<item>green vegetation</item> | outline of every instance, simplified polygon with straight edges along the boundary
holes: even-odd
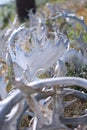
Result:
[[[85,66],[77,66],[79,67],[72,66],[68,66],[67,68],[68,72],[67,70],[67,76],[71,76],[84,78],[87,79],[87,65]]]
[[[74,66],[68,66],[67,64],[67,72],[66,76],[70,76],[83,78],[87,79],[87,65],[83,66],[79,65],[81,66],[77,66],[79,67],[72,65]],[[87,90],[80,88],[77,86],[72,86],[72,88],[82,91],[86,92],[87,94]]]
[[[0,28],[3,28],[7,26],[10,22],[11,21],[14,19],[15,15],[15,6],[14,2],[11,3],[7,5],[3,5],[5,6],[0,7]]]

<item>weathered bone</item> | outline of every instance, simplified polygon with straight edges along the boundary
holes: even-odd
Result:
[[[17,87],[21,89],[23,87],[24,89],[27,85],[27,89],[26,87],[27,90],[29,86],[29,90],[31,87],[33,89],[37,89],[35,90],[40,89],[42,89],[45,85],[47,89],[48,88],[51,86],[53,87],[62,85],[63,86],[68,86],[77,85],[79,87],[83,87],[81,88],[87,89],[87,80],[83,78],[75,77],[60,77],[58,78],[52,78],[44,79],[32,82],[29,83],[25,85],[25,86],[21,84],[21,81],[16,81],[16,83]],[[24,91],[25,93],[25,90]],[[27,92],[28,94],[28,91]]]
[[[23,25],[13,31],[8,41],[8,50],[7,48],[8,53],[7,60],[7,64],[12,70],[12,74],[9,78],[12,83],[13,84],[14,84],[16,89],[21,89],[21,93],[19,90],[14,90],[11,95],[2,101],[0,101],[0,129],[3,130],[7,129],[8,130],[21,130],[19,127],[22,118],[25,113],[28,114],[30,113],[26,111],[28,107],[27,104],[24,104],[24,100],[28,100],[29,109],[31,109],[32,110],[34,114],[32,114],[33,118],[33,120],[30,127],[28,127],[28,130],[48,130],[46,129],[52,130],[56,129],[60,130],[60,129],[64,130],[69,130],[71,129],[66,126],[71,126],[74,128],[80,126],[78,125],[82,125],[82,126],[87,124],[87,113],[82,116],[77,117],[73,118],[68,117],[64,117],[64,108],[68,105],[74,104],[73,103],[78,100],[73,100],[69,102],[65,102],[64,103],[63,98],[68,95],[73,95],[82,100],[87,101],[87,94],[76,90],[70,89],[68,87],[75,85],[82,88],[87,89],[87,80],[82,78],[70,77],[62,77],[60,76],[65,76],[67,70],[66,69],[65,64],[66,62],[75,64],[75,66],[87,64],[86,56],[86,52],[83,54],[78,52],[74,49],[72,49],[68,48],[69,42],[68,43],[69,40],[66,35],[60,32],[59,31],[57,26],[52,24],[53,28],[53,32],[47,31],[49,30],[46,24],[46,19],[45,19],[42,14],[41,18],[36,16],[37,15],[33,16],[30,12],[30,27],[28,28]],[[54,17],[50,17],[50,20],[55,20],[60,17],[65,18],[69,18],[75,20],[80,23],[86,32],[87,32],[87,27],[84,22],[84,20],[82,20],[76,16],[76,15],[65,12],[66,13],[58,13],[60,14]],[[54,71],[54,77],[58,78],[40,79],[37,80],[34,78],[39,76],[49,69],[51,68],[49,67],[53,67]],[[80,35],[80,36],[77,40],[79,41],[81,48],[82,51],[86,51],[84,43],[82,45],[83,39],[82,35]],[[29,50],[26,52],[23,47],[23,43],[25,42],[29,45]],[[56,64],[58,59],[59,59],[59,65],[57,64],[55,70],[53,65]],[[47,102],[45,98],[50,98],[49,97],[52,99]],[[43,99],[44,103],[39,104],[41,103],[38,102]],[[0,52],[2,59],[1,48],[3,47],[1,44]],[[53,9],[52,12],[51,16],[54,14]],[[24,130],[27,130],[27,128],[24,128]],[[31,42],[27,43],[29,40]]]
[[[87,27],[84,21],[84,19],[78,18],[75,14],[71,13],[70,14],[65,12],[64,13],[58,12],[58,15],[54,17],[51,18],[52,20],[60,17],[67,18],[69,18],[75,20],[79,23],[80,23],[82,27],[83,27],[86,32],[87,32]]]
[[[87,94],[85,92],[81,92],[81,91],[67,88],[64,88],[64,96],[72,95],[82,100],[87,101]]]
[[[0,128],[2,128],[4,124],[3,124],[5,120],[5,116],[10,113],[11,109],[20,101],[23,99],[23,94],[19,91],[13,91],[15,92],[11,94],[14,94],[8,97],[4,100],[0,102],[0,118],[1,116],[0,121]]]
[[[44,71],[41,72],[44,72],[45,71],[54,64],[57,60],[58,58],[62,57],[64,53],[67,49],[67,40],[63,40],[63,38],[61,38],[52,45],[49,41],[45,44],[47,45],[44,45],[42,49],[38,48],[31,49],[33,50],[26,54],[25,51],[24,53],[18,44],[16,46],[16,50],[15,55],[11,48],[11,46],[13,43],[12,39],[14,39],[14,36],[18,34],[17,33],[24,29],[25,28],[19,28],[18,30],[14,31],[9,40],[9,53],[11,57],[13,64],[14,68],[16,64],[21,68],[24,70],[25,70],[25,69],[28,65],[29,69],[30,76],[31,78],[33,74],[34,75],[39,69],[43,69]],[[37,56],[39,60],[38,61],[37,63]],[[49,65],[48,63],[49,60]]]

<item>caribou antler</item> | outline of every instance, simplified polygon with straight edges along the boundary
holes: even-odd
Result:
[[[86,58],[82,53],[75,50],[69,48],[69,39],[67,35],[62,33],[59,28],[56,24],[56,19],[60,17],[67,18],[75,20],[81,24],[85,31],[87,31],[87,27],[84,22],[84,20],[82,20],[75,15],[74,14],[70,14],[66,12],[60,13],[60,11],[58,16],[52,17],[54,12],[52,10],[52,14],[48,20],[45,16],[41,15],[41,19],[39,15],[32,16],[34,15],[30,14],[30,26],[26,27],[25,25],[21,25],[18,29],[14,29],[9,38],[7,42],[7,53],[6,61],[7,65],[10,69],[9,79],[14,87],[14,91],[8,96],[4,100],[0,101],[0,129],[3,130],[7,129],[8,130],[21,130],[20,125],[22,118],[25,114],[32,115],[31,117],[30,126],[27,128],[30,130],[45,130],[47,129],[52,130],[56,129],[60,130],[61,129],[70,130],[69,126],[74,129],[80,125],[86,125],[87,113],[83,115],[79,115],[78,117],[72,117],[72,118],[64,116],[64,110],[66,107],[71,105],[79,99],[86,101],[87,94],[82,92],[78,90],[69,89],[69,87],[74,85],[82,88],[87,89],[87,80],[82,78],[76,77],[66,77],[66,71],[67,73],[66,64],[67,62],[70,66],[73,62],[75,66],[84,65],[87,63]],[[51,67],[53,70],[53,75],[49,78],[45,77],[45,79],[41,79],[41,76],[48,71],[52,72],[51,71]],[[64,101],[64,98],[68,95],[77,97],[76,99],[69,101]],[[82,51],[87,50],[82,47],[83,38],[81,34],[77,40],[79,41],[81,38],[80,45]],[[52,28],[51,30],[48,24],[47,27],[47,23],[50,19]],[[25,125],[25,130],[27,129]],[[55,21],[53,24],[53,20]],[[0,52],[1,54],[1,49]]]

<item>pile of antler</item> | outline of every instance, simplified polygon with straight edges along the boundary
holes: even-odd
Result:
[[[11,83],[13,88],[6,98],[0,101],[0,130],[22,130],[20,129],[27,130],[54,130],[58,129],[64,130],[75,129],[86,130],[87,114],[85,111],[83,116],[75,117],[65,117],[64,110],[67,106],[71,105],[78,100],[77,98],[82,99],[86,102],[87,100],[87,94],[77,90],[72,89],[69,87],[75,85],[82,88],[87,89],[87,80],[82,78],[76,77],[66,77],[67,69],[65,64],[74,65],[76,68],[80,65],[86,66],[87,62],[86,55],[87,57],[86,46],[83,41],[83,37],[82,32],[77,40],[79,44],[81,52],[79,52],[75,49],[70,49],[70,40],[64,32],[60,30],[57,19],[63,18],[67,21],[71,22],[71,26],[76,21],[81,24],[85,31],[87,31],[87,27],[84,22],[84,21],[77,17],[73,14],[64,11],[53,17],[52,7],[49,5],[52,13],[48,20],[42,13],[38,13],[34,16],[30,11],[30,17],[29,28],[23,25],[16,29],[12,28],[12,33],[10,32],[9,40],[7,42],[5,41],[7,47],[7,51],[6,56],[1,55],[1,59],[2,58],[6,57],[6,63],[10,71],[9,80]],[[27,115],[27,116],[32,117],[28,128],[21,128],[20,126],[22,118]],[[67,95],[71,95],[77,97],[76,99],[69,102],[63,100]],[[45,79],[40,78],[45,75]],[[2,50],[0,50],[0,53],[2,53]],[[48,26],[47,21],[49,24]],[[51,21],[51,26],[50,24]]]

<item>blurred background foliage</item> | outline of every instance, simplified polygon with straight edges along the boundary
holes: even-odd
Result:
[[[44,10],[42,11],[46,11],[45,4],[48,2],[52,4],[58,4],[63,8],[71,10],[69,11],[73,11],[79,16],[83,16],[85,20],[86,24],[87,22],[87,1],[85,0],[36,0],[37,8],[44,8]],[[6,27],[7,24],[9,24],[9,22],[13,20],[16,14],[15,0],[11,1],[13,2],[8,2],[10,3],[2,6],[0,6],[0,28],[2,28]]]
[[[15,2],[13,2],[9,3],[10,4],[0,6],[0,28],[2,28],[6,27],[9,23],[11,20],[12,22],[16,14],[16,11]]]

